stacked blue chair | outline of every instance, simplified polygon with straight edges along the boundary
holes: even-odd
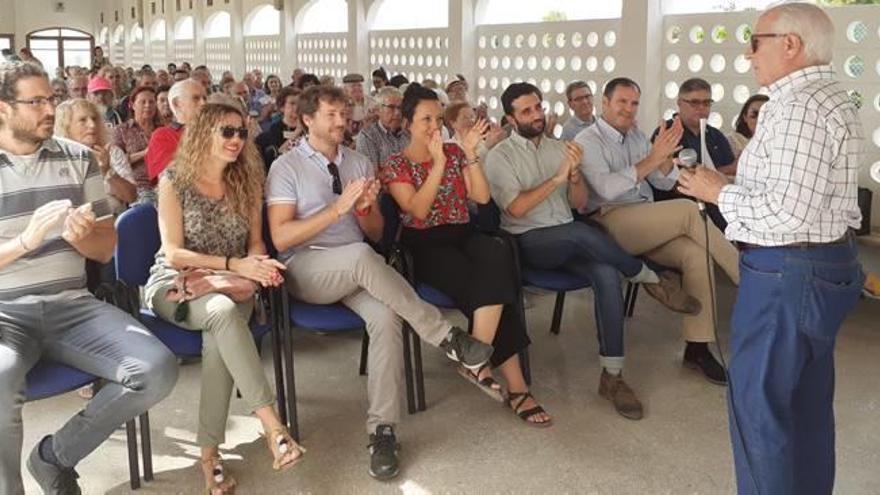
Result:
[[[96,381],[98,377],[59,363],[47,360],[41,360],[29,371],[26,377],[25,400],[30,402],[47,398],[74,390]],[[132,491],[141,487],[139,468],[138,447],[135,419],[126,422],[130,484]],[[144,479],[148,481],[153,479],[148,431],[149,425],[147,412],[139,417],[142,430],[144,466]]]
[[[136,318],[178,357],[201,357],[202,343],[202,336],[201,332],[187,330],[157,317],[151,310],[141,307],[139,290],[147,281],[157,252],[161,245],[158,223],[157,212],[153,205],[146,204],[136,206],[126,211],[117,219],[116,226],[118,237],[114,258],[120,289],[124,296],[125,305],[132,315]],[[276,328],[272,323],[260,324],[252,319],[251,330],[259,351],[261,349],[260,342],[265,335]],[[282,377],[281,362],[276,359],[274,363],[276,385],[283,384]],[[146,450],[150,444],[149,426],[144,427],[142,422],[142,439]],[[275,393],[284,393],[282,385]],[[273,339],[277,346],[277,335],[273,335]],[[150,460],[145,456],[145,467]]]

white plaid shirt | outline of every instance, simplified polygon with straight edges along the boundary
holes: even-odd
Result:
[[[830,65],[809,66],[790,74],[762,90],[771,98],[761,109],[755,134],[740,157],[735,183],[724,187],[718,199],[720,211],[729,223],[725,234],[731,240],[766,246],[778,246],[800,242],[829,242],[841,238],[850,227],[859,228],[861,217],[857,202],[857,182],[858,162],[863,149],[865,136],[856,108],[840,84],[833,80],[834,73]]]

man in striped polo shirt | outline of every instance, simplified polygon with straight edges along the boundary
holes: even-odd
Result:
[[[166,396],[172,389],[178,375],[174,356],[130,315],[92,297],[86,290],[85,259],[107,263],[111,258],[116,238],[99,167],[90,150],[74,142],[53,137],[55,101],[46,73],[34,64],[12,63],[0,65],[0,446],[0,495],[17,495],[23,493],[21,473],[22,419],[26,373],[41,359],[58,361],[109,381],[87,405],[54,434],[44,437],[33,449],[26,464],[44,493],[80,494],[74,467],[124,422],[139,415]]]

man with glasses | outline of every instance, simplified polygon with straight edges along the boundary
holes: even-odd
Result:
[[[709,162],[702,158],[700,131],[700,119],[708,119],[713,102],[711,95],[711,87],[708,82],[700,78],[692,78],[683,82],[680,87],[677,100],[678,110],[677,115],[683,127],[682,136],[678,144],[683,148],[689,148],[695,150],[698,158],[697,163],[705,164]],[[728,140],[719,129],[707,124],[705,130],[705,140],[711,162],[717,170],[727,175],[736,175],[736,160]],[[708,215],[716,226],[723,232],[727,224],[716,205],[706,205]],[[674,189],[666,191],[655,187],[653,191],[655,201],[660,201],[685,197]],[[654,132],[651,138],[652,143],[659,132],[659,126]],[[671,126],[673,121],[670,119],[665,122],[666,127]]]
[[[807,3],[787,3],[766,10],[757,21],[748,56],[757,81],[769,98],[759,114],[756,131],[740,158],[735,181],[703,166],[681,175],[681,192],[718,205],[729,224],[725,235],[738,244],[741,252],[742,281],[731,322],[729,413],[738,492],[742,494],[832,494],[835,474],[834,377],[835,339],[844,319],[857,303],[863,280],[852,231],[862,223],[857,196],[860,157],[864,151],[865,132],[845,86],[837,82],[831,64],[835,37],[834,26],[823,9]]]
[[[56,101],[44,70],[31,64],[15,63],[0,65],[0,275],[0,467],[0,495],[24,494],[21,475],[22,409],[27,373],[42,359],[56,361],[108,380],[106,385],[58,431],[41,439],[28,456],[27,468],[45,494],[81,494],[74,468],[125,422],[143,413],[171,392],[178,374],[174,356],[130,315],[93,297],[86,289],[85,259],[106,263],[112,257],[116,236],[102,177],[95,156],[82,145],[53,137]]]
[[[299,112],[309,133],[293,151],[282,156],[271,166],[267,182],[268,220],[272,239],[287,267],[287,287],[295,298],[316,304],[342,303],[363,318],[369,337],[367,388],[369,405],[367,424],[371,457],[369,473],[375,478],[387,479],[398,475],[397,443],[393,427],[400,419],[403,378],[403,345],[402,320],[406,320],[420,337],[432,345],[441,347],[452,359],[475,371],[492,355],[492,346],[481,343],[443,319],[438,309],[422,301],[410,284],[364,241],[365,236],[376,243],[381,239],[384,223],[377,201],[380,185],[375,176],[375,166],[363,155],[342,145],[346,126],[346,96],[339,88],[319,85],[307,89],[299,99]]]
[[[402,95],[397,88],[389,86],[381,88],[375,99],[380,103],[377,122],[364,128],[356,137],[356,149],[367,157],[374,166],[378,167],[391,155],[401,152],[409,142],[409,133],[402,128],[402,115],[401,111]]]
[[[568,102],[568,106],[574,113],[568,118],[563,126],[560,139],[566,141],[571,141],[579,132],[595,123],[593,95],[589,85],[585,81],[577,80],[568,85],[565,92]]]
[[[198,82],[192,79],[185,79],[174,84],[169,91],[168,98],[174,118],[173,122],[167,126],[155,130],[152,135],[144,158],[150,179],[155,182],[162,171],[166,168],[173,158],[186,125],[195,120],[198,113],[206,101],[206,95],[204,87]]]

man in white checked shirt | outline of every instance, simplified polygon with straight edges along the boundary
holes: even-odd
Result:
[[[729,388],[730,425],[739,493],[786,494],[831,494],[834,480],[834,371],[833,354],[836,334],[848,312],[856,305],[863,279],[851,230],[861,224],[857,201],[857,169],[864,136],[858,116],[843,87],[836,83],[830,64],[834,31],[831,21],[818,6],[794,3],[773,7],[760,17],[752,35],[750,58],[757,79],[770,99],[759,115],[756,133],[740,158],[737,177],[732,184],[716,172],[703,168],[681,174],[681,192],[715,204],[729,223],[725,235],[741,247],[741,282],[732,322]]]

